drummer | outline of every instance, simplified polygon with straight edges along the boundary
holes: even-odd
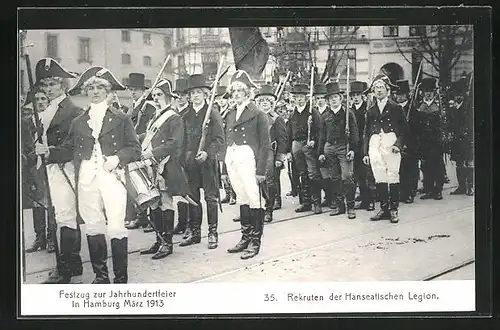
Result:
[[[151,93],[156,107],[156,114],[148,124],[145,134],[142,139],[142,160],[151,165],[149,170],[155,183],[160,191],[161,197],[159,203],[151,207],[150,216],[157,233],[156,240],[149,249],[140,252],[141,255],[153,254],[152,259],[162,259],[173,253],[174,209],[173,196],[185,196],[189,194],[189,189],[186,176],[181,166],[180,159],[182,154],[184,135],[184,127],[183,120],[171,103],[172,99],[177,97],[172,91],[171,82],[163,78],[156,86]]]

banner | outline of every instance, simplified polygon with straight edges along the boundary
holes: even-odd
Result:
[[[246,27],[242,28],[229,28],[229,30],[235,65],[237,69],[246,71],[250,75],[252,79],[258,79],[263,71],[269,58],[269,48],[259,29],[255,27]]]

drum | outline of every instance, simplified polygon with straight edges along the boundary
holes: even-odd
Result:
[[[154,183],[150,179],[145,168],[136,168],[130,169],[128,168],[125,174],[127,185],[127,189],[132,197],[136,202],[139,212],[144,212],[148,208],[153,205],[158,203],[160,199],[160,193],[158,189]]]

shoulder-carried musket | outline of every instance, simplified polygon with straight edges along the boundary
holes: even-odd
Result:
[[[406,116],[407,123],[409,120],[409,116],[418,91],[419,85],[418,83],[420,79],[420,76],[422,72],[422,67],[423,61],[421,61],[417,73],[413,86],[413,90],[411,96],[409,104],[409,107]]]
[[[311,130],[312,124],[313,118],[312,120],[313,104],[314,82],[314,66],[311,66],[311,78],[310,82],[309,99],[309,112],[308,123],[307,140],[308,144],[311,140]]]
[[[350,60],[348,57],[347,62],[347,72],[346,93],[346,124],[345,129],[347,144],[347,149],[345,150],[349,151],[349,138],[350,134],[349,123],[349,114],[350,108],[349,108],[350,88]]]

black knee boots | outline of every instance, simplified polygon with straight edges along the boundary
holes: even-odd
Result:
[[[252,229],[251,222],[251,210],[248,205],[240,205],[240,218],[241,230],[242,236],[239,242],[233,247],[227,250],[227,252],[232,253],[236,253],[244,251],[248,246],[250,242]]]
[[[250,234],[250,241],[247,247],[243,252],[240,258],[243,259],[248,259],[253,257],[259,253],[261,245],[261,240],[263,232],[264,222],[264,210],[259,208],[257,209],[250,209],[250,223],[251,227]]]

